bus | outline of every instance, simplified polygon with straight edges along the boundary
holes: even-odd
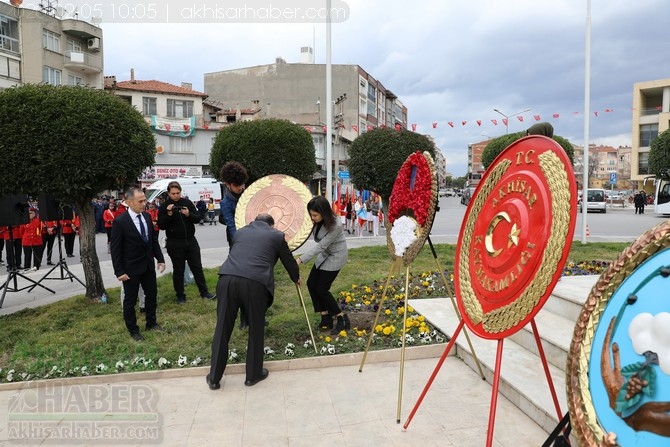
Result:
[[[655,190],[654,203],[654,213],[662,215],[670,215],[670,180],[660,178],[656,178],[655,181],[656,186]]]

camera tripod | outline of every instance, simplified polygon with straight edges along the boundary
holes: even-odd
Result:
[[[3,291],[0,297],[0,307],[1,309],[7,291],[14,292],[18,292],[27,289],[31,292],[37,285],[55,294],[55,291],[45,286],[40,284],[41,280],[36,282],[18,271],[18,266],[14,255],[12,251],[12,256],[13,260],[12,265],[9,269],[7,278],[4,284],[0,287]],[[9,240],[11,248],[13,252],[15,242],[12,231],[14,226],[9,226],[8,229],[10,237]],[[20,288],[18,287],[18,276],[33,284]],[[8,260],[9,262],[9,255]]]
[[[69,279],[72,283],[75,278],[83,287],[87,286],[73,274],[69,268],[62,253],[62,231],[60,221],[58,219],[56,229],[57,233],[59,261],[36,283],[29,289],[29,293],[34,287],[38,286],[45,287],[40,284],[44,280],[62,280]],[[48,277],[56,268],[60,268],[60,277],[50,278]]]

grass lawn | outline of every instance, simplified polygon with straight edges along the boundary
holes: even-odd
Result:
[[[49,377],[60,377],[209,364],[212,337],[216,321],[216,302],[201,299],[194,284],[187,288],[187,303],[179,306],[175,301],[170,274],[158,280],[158,321],[167,332],[143,332],[146,341],[138,343],[130,338],[123,321],[118,288],[111,289],[108,304],[91,303],[81,295],[35,309],[28,309],[0,318],[0,383]],[[321,318],[313,312],[309,295],[304,284],[302,290],[320,355],[364,351],[372,321],[391,267],[387,246],[351,248],[349,261],[334,283],[332,290],[345,305],[352,322],[352,331],[332,337],[314,327]],[[266,353],[266,360],[315,356],[314,348],[308,343],[310,336],[295,286],[280,265],[276,269],[276,290],[274,304],[268,311],[265,345],[274,352]],[[404,269],[392,278],[371,349],[386,349],[397,346],[402,329],[401,311],[404,305]],[[613,261],[628,243],[592,243],[583,245],[577,241],[572,247],[566,274],[599,273],[603,268],[599,261]],[[426,246],[410,267],[410,298],[443,297],[447,295],[430,249]],[[408,332],[417,343],[440,343],[446,339],[411,309]],[[232,362],[243,362],[247,339],[246,332],[236,328],[231,341]],[[441,244],[435,247],[440,264],[450,278],[455,252],[455,245]],[[210,289],[214,291],[218,277],[213,268],[205,272]],[[312,264],[301,267],[301,277],[305,282]],[[138,323],[143,329],[145,319],[138,311]]]

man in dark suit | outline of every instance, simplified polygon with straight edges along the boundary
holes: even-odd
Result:
[[[145,293],[145,302],[146,330],[162,330],[156,319],[157,295],[156,270],[154,263],[154,258],[158,261],[157,268],[162,273],[165,268],[165,261],[150,216],[145,210],[146,201],[145,194],[137,188],[131,188],[125,193],[126,198],[127,212],[121,214],[113,221],[111,236],[111,254],[115,276],[123,283],[124,294],[123,307],[123,313],[126,326],[132,338],[137,341],[143,340],[136,319],[135,307],[137,300],[140,285]]]
[[[263,368],[265,315],[267,308],[272,304],[274,296],[274,266],[279,258],[293,282],[300,284],[299,267],[290,250],[282,232],[273,228],[275,220],[268,214],[259,214],[253,222],[235,232],[234,243],[226,260],[220,268],[216,294],[218,299],[217,312],[217,323],[212,345],[212,358],[210,372],[205,379],[212,390],[220,389],[220,381],[227,364],[229,340],[233,330],[238,309],[242,308],[247,313],[249,328],[246,365],[246,378],[245,385],[252,386],[268,377],[268,370]]]

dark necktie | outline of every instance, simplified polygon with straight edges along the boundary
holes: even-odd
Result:
[[[141,214],[138,214],[137,217],[139,222],[140,232],[142,239],[146,242],[148,241],[147,234],[144,227],[144,223]]]

